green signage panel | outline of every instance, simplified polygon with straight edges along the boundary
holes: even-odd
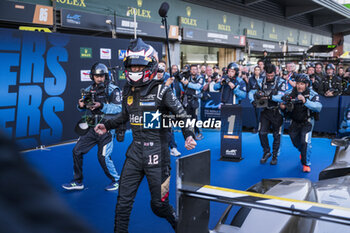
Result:
[[[178,25],[182,27],[189,27],[208,30],[208,18],[210,10],[211,9],[192,4],[188,3],[183,3],[185,4],[178,4],[178,9],[174,12],[177,14],[178,18]]]
[[[316,34],[312,34],[312,45],[322,45],[323,43],[323,36],[321,35]]]
[[[215,10],[211,10],[209,15],[211,19],[208,19],[208,30],[215,31],[232,34],[238,35],[239,33],[239,20],[240,20],[239,16],[224,12]]]
[[[298,44],[304,46],[310,46],[311,44],[311,40],[312,34],[308,32],[303,31],[299,31],[299,33]]]
[[[50,6],[52,6],[52,1],[50,0],[17,0],[14,2],[21,2],[35,4]]]
[[[240,34],[246,35],[248,38],[252,38],[263,39],[263,28],[264,26],[262,21],[241,16],[240,25]]]
[[[298,44],[299,31],[297,29],[289,28],[285,27],[284,30],[283,40],[289,41],[288,42],[288,44],[294,44],[294,45]]]
[[[284,27],[275,24],[267,23],[265,21],[264,32],[264,39],[266,40],[280,42],[278,41],[286,40],[285,36],[284,35]]]
[[[87,11],[100,14],[107,15],[114,15],[115,12],[117,16],[120,16],[126,18],[134,18],[134,13],[137,20],[161,23],[161,18],[158,13],[159,8],[163,1],[153,0],[130,0],[126,1],[116,0],[56,0],[56,4],[57,8],[61,8],[72,9],[82,11]],[[168,14],[168,23],[173,25],[177,25],[177,13],[179,2],[178,0],[168,0],[170,7]]]

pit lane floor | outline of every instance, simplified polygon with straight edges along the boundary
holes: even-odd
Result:
[[[184,147],[184,140],[180,132],[175,133],[178,150],[184,155],[211,148],[211,185],[244,190],[265,178],[291,177],[306,178],[317,182],[319,172],[332,163],[335,147],[330,146],[330,139],[322,138],[312,138],[311,174],[302,173],[299,158],[299,152],[294,148],[288,135],[283,135],[281,153],[276,166],[270,166],[269,161],[263,165],[259,163],[262,153],[258,134],[243,133],[242,157],[244,158],[240,163],[220,161],[220,131],[203,131],[204,139],[198,142],[197,148],[189,152]],[[73,174],[72,150],[75,144],[69,144],[53,147],[48,150],[38,150],[23,153],[23,157],[36,168],[68,204],[72,210],[88,222],[97,232],[108,233],[113,232],[114,218],[114,212],[116,203],[117,191],[109,192],[104,191],[104,187],[109,184],[109,180],[104,174],[97,160],[97,147],[93,148],[84,158],[84,180],[85,190],[76,192],[67,192],[61,188],[61,184],[71,181]],[[150,196],[146,179],[144,179],[139,188],[131,216],[129,233],[142,233],[146,232],[159,233],[174,232],[166,220],[159,218],[152,213],[150,206]],[[131,132],[127,131],[124,143],[115,142],[112,157],[119,175],[125,158],[125,153],[132,140]],[[210,229],[214,227],[227,205],[212,202],[210,212]],[[177,158],[171,156],[171,166],[170,203],[175,207],[175,162]],[[269,137],[270,145],[272,141],[271,133]]]

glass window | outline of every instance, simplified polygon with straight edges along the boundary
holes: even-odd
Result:
[[[215,65],[213,64],[218,64],[218,58],[219,48],[202,46],[188,45],[181,45],[181,60],[182,66],[186,64],[210,64]]]

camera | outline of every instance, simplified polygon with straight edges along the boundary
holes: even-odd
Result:
[[[255,100],[256,109],[257,108],[264,108],[268,107],[268,99],[266,98],[263,98]]]
[[[229,83],[231,80],[230,78],[223,78],[221,81],[221,85],[225,85]]]
[[[290,95],[285,95],[282,97],[282,101],[283,100],[286,107],[286,109],[288,112],[292,112],[294,108],[294,105],[297,104],[302,103],[302,101],[294,98]]]
[[[263,108],[268,107],[268,102],[270,98],[272,91],[273,90],[268,90],[264,91],[257,91],[254,96],[255,102],[254,100],[256,108]]]
[[[178,72],[174,74],[174,76],[177,80],[181,82],[182,81],[186,79],[189,79],[191,74],[190,75],[190,70],[186,67],[182,70],[180,71],[182,72]]]
[[[288,71],[287,70],[283,70],[283,74],[282,72],[283,75],[288,75]]]
[[[83,100],[83,102],[86,107],[90,107],[94,105],[95,100],[95,96],[96,92],[94,91],[85,91],[83,88],[81,91],[81,96]]]
[[[242,71],[242,77],[244,75],[248,76],[248,72],[246,72]]]
[[[86,89],[81,89],[81,98],[83,99],[84,105],[88,108],[94,105],[94,102],[98,102],[97,100],[98,96],[104,95],[105,89],[105,85],[104,83],[100,83],[93,88],[88,91],[84,90]]]

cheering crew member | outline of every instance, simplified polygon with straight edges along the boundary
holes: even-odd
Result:
[[[225,105],[228,105],[239,104],[241,100],[245,98],[246,96],[246,83],[241,79],[243,78],[238,77],[239,72],[239,68],[237,64],[235,63],[230,63],[227,68],[227,75],[222,76],[221,82],[217,82],[214,86],[214,90],[221,90],[221,103]]]
[[[72,182],[62,185],[63,188],[67,190],[81,190],[85,188],[82,182],[83,178],[83,174],[82,170],[83,164],[83,156],[87,153],[96,145],[98,145],[98,160],[106,175],[112,182],[104,190],[109,191],[118,190],[118,184],[119,176],[112,161],[111,156],[113,148],[113,143],[114,131],[111,131],[101,136],[94,132],[94,128],[89,126],[89,127],[85,134],[80,136],[73,150],[74,174],[74,178]],[[91,67],[90,78],[94,83],[83,91],[95,97],[91,97],[91,103],[86,103],[85,97],[79,99],[78,108],[81,111],[89,110],[92,115],[91,121],[94,123],[103,120],[101,115],[106,114],[118,114],[121,110],[121,93],[119,87],[109,82],[109,74],[108,69],[103,63],[96,63]]]
[[[321,80],[320,88],[319,89],[319,93],[327,97],[333,97],[341,94],[342,92],[342,82],[341,78],[336,75],[335,74],[335,67],[332,63],[326,65],[326,71],[327,75]]]
[[[286,65],[286,69],[288,73],[288,75],[282,77],[285,79],[286,86],[286,90],[290,90],[296,85],[294,79],[297,74],[295,71],[296,67],[294,62],[288,62]]]
[[[281,104],[281,109],[286,109],[287,105],[291,106],[287,110],[287,114],[292,120],[291,126],[289,127],[289,131],[290,137],[294,146],[301,152],[300,156],[303,167],[303,172],[311,172],[310,166],[311,164],[310,160],[311,150],[311,140],[315,117],[317,118],[317,113],[321,112],[322,105],[319,101],[319,97],[317,93],[313,90],[309,88],[310,82],[308,75],[304,74],[299,74],[296,78],[296,86],[291,91],[287,91],[282,100],[286,102]]]
[[[178,119],[186,121],[186,112],[174,94],[170,87],[164,84],[163,80],[155,79],[158,66],[158,57],[156,51],[149,45],[143,42],[142,39],[131,40],[124,62],[127,83],[123,90],[122,112],[113,119],[109,120],[104,124],[100,124],[95,127],[95,131],[100,134],[104,134],[109,130],[117,128],[129,121],[131,125],[133,140],[126,153],[126,158],[121,175],[118,199],[117,201],[115,221],[115,232],[128,232],[129,219],[132,207],[137,190],[144,176],[147,178],[151,195],[151,207],[153,212],[158,216],[166,219],[172,226],[175,229],[177,221],[175,212],[173,208],[169,203],[170,159],[167,136],[168,129],[162,127],[160,117],[162,115],[169,115],[169,111],[173,113]],[[182,131],[185,139],[185,147],[192,150],[196,145],[192,129],[183,127]]]
[[[280,151],[280,141],[282,130],[283,121],[283,117],[279,108],[277,96],[285,92],[285,82],[281,80],[281,78],[275,74],[275,67],[273,64],[269,64],[265,67],[266,75],[263,79],[259,79],[257,84],[257,89],[254,89],[249,92],[249,99],[253,106],[263,108],[260,115],[259,132],[259,137],[264,153],[260,163],[264,165],[270,156],[271,158],[270,148],[268,139],[268,135],[270,128],[272,128],[274,141],[273,142],[272,159],[270,163],[272,165],[276,165],[278,156]],[[267,102],[266,106],[259,106],[259,102],[266,101],[267,98]]]

